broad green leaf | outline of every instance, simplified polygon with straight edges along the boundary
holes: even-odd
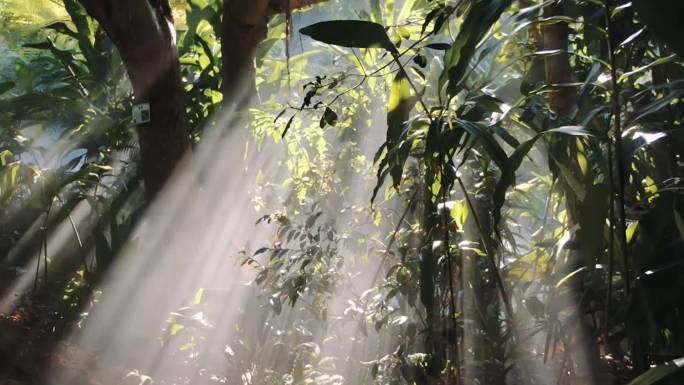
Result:
[[[372,22],[356,20],[335,20],[317,23],[300,29],[300,33],[308,36],[315,40],[334,45],[355,48],[383,48],[392,52],[396,52],[396,48],[392,43],[382,25]]]

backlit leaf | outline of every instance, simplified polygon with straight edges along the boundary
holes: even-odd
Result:
[[[335,20],[317,23],[300,29],[300,33],[308,36],[315,40],[320,41],[324,43],[346,47],[357,48],[383,48],[394,53],[396,49],[389,38],[383,26],[372,22],[356,20]]]

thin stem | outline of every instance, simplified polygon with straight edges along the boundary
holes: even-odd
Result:
[[[39,247],[36,264],[36,268],[34,282],[34,292],[37,292],[38,283],[40,268],[41,249],[43,254],[44,264],[44,285],[48,284],[47,283],[48,275],[48,265],[47,244],[48,228],[49,222],[49,217],[52,206],[52,200],[47,202],[45,214],[45,218],[41,229],[42,231],[42,241]],[[46,202],[48,199],[45,190],[44,182],[45,181],[41,180],[41,186],[40,190],[43,198]]]
[[[614,271],[615,232],[615,203],[614,186],[613,163],[613,148],[612,143],[608,139],[608,162],[609,208],[609,235],[608,258],[608,263],[606,300],[604,312],[604,328],[603,332],[604,336],[604,342],[607,346],[608,333],[610,329],[609,326],[610,303],[612,296],[612,279]]]
[[[372,281],[372,285],[374,285],[378,278],[382,267],[386,260],[389,255],[391,247],[392,247],[401,228],[402,224],[410,209],[413,204],[419,190],[420,189],[416,189],[409,200],[407,206],[401,216],[391,236],[382,259]]]
[[[46,214],[45,220],[43,226],[43,241],[42,239],[43,246],[44,272],[44,288],[47,284],[48,280],[48,253],[47,249],[48,245],[48,222],[49,216],[52,206],[52,202],[50,202],[47,209]],[[40,260],[38,260],[38,265],[40,265]]]
[[[631,280],[630,275],[629,257],[627,248],[626,229],[626,218],[624,198],[625,194],[624,177],[624,161],[622,153],[622,138],[621,117],[620,90],[617,75],[617,63],[613,44],[614,34],[614,30],[612,20],[610,16],[611,8],[608,2],[610,0],[605,0],[604,5],[608,36],[607,40],[609,60],[611,65],[612,89],[612,100],[614,128],[613,133],[615,147],[616,175],[617,194],[616,198],[618,219],[617,228],[619,240],[623,258],[624,268],[624,281],[626,293],[629,297]]]
[[[76,225],[70,212],[69,214],[68,212],[67,217],[69,221],[76,238],[79,249],[84,270],[84,279],[86,283],[90,284],[89,279],[90,274],[87,262],[87,257],[85,249],[83,243]],[[55,195],[62,205],[64,205],[64,202],[58,194]]]
[[[469,208],[473,216],[485,254],[487,254],[490,267],[493,271],[496,283],[505,306],[506,311],[509,322],[509,327],[513,330],[512,326],[513,322],[513,310],[504,285],[503,280],[494,255],[490,251],[485,237],[484,236],[483,230],[474,206],[466,189],[460,177],[456,177],[456,178],[463,192]]]
[[[453,350],[454,354],[453,360],[456,367],[456,375],[455,384],[460,384],[460,364],[458,338],[457,333],[456,310],[456,304],[455,300],[453,266],[452,256],[450,250],[449,221],[449,215],[446,204],[452,185],[447,186],[445,182],[442,187],[443,203],[444,233],[445,252],[447,258],[447,262],[449,290],[449,305],[450,309],[449,316],[449,320],[451,324],[454,341],[455,346]],[[445,176],[442,171],[442,181],[445,181]],[[451,373],[447,370],[447,374]]]
[[[540,235],[541,233],[543,235],[546,228],[547,223],[552,199],[555,186],[555,180],[551,186],[545,205],[543,221],[542,222]],[[538,265],[540,256],[541,255],[537,254],[533,267],[532,277],[531,281],[533,282],[537,279]]]

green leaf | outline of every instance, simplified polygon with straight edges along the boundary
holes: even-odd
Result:
[[[408,123],[410,112],[419,99],[418,95],[411,95],[411,87],[406,72],[401,68],[391,83],[388,104],[387,122],[388,126],[386,140],[376,153],[373,162],[380,160],[377,173],[377,182],[371,198],[372,205],[387,176],[392,176],[393,185],[396,189],[400,184],[403,172],[403,167],[407,159],[415,137],[408,135],[412,125]],[[415,121],[415,125],[420,127],[420,122]]]
[[[469,212],[469,208],[467,203],[464,198],[464,200],[455,201],[450,211],[450,215],[454,220],[458,228],[462,229],[467,220]]]
[[[627,79],[632,76],[640,74],[651,69],[656,66],[668,63],[674,61],[677,57],[677,55],[673,54],[668,56],[659,58],[653,61],[648,63],[648,64],[623,74],[618,78],[618,82],[622,83]]]
[[[506,191],[515,184],[515,174],[521,165],[524,159],[537,141],[543,136],[550,133],[557,133],[576,136],[583,135],[591,135],[582,126],[563,126],[540,133],[520,145],[507,160],[502,169],[502,175],[495,189],[494,196],[494,212],[495,222],[498,223],[500,216],[500,211],[504,204]]]
[[[454,119],[454,125],[462,128],[470,135],[474,138],[474,140],[482,145],[489,156],[495,162],[499,168],[503,169],[507,158],[505,153],[495,138],[489,127],[481,123],[458,119]]]
[[[580,268],[579,268],[568,274],[561,279],[556,283],[555,288],[558,289],[566,282],[568,281],[581,272],[587,269],[587,268],[588,267],[584,266]]]
[[[201,288],[197,290],[193,298],[193,304],[198,305],[202,302],[202,300],[205,290],[204,288]]]
[[[45,28],[50,29],[69,36],[73,38],[78,39],[79,37],[78,33],[77,33],[73,31],[63,22],[56,22],[46,26]]]
[[[456,95],[459,91],[467,69],[474,54],[477,46],[492,26],[499,18],[505,9],[511,4],[511,0],[485,0],[472,5],[469,12],[464,20],[458,35],[453,43],[444,56],[445,69],[439,80],[439,91],[447,83],[447,95]]]
[[[315,40],[320,41],[324,43],[346,47],[357,48],[382,48],[395,53],[396,49],[389,38],[383,26],[372,22],[356,20],[333,20],[314,24],[301,29],[300,33],[308,36]]]
[[[72,36],[77,39],[81,52],[85,58],[85,63],[89,71],[97,81],[104,82],[108,74],[108,54],[110,47],[106,44],[97,44],[97,39],[95,39],[95,33],[98,27],[94,20],[89,17],[84,7],[76,0],[63,0],[64,6],[70,16],[71,20],[76,28],[75,35]]]
[[[450,44],[444,43],[431,43],[433,44],[428,44],[424,47],[435,50],[440,50],[444,51],[448,50],[451,46]]]
[[[334,126],[337,124],[338,120],[338,116],[333,110],[328,107],[326,107],[324,113],[321,118],[320,123],[320,128],[324,128],[327,125]]]
[[[655,384],[662,379],[670,375],[680,371],[684,368],[684,357],[682,357],[657,366],[647,371],[632,381],[627,385],[650,385]]]
[[[656,113],[673,103],[676,100],[681,99],[684,95],[684,81],[680,80],[672,82],[665,87],[670,92],[645,106],[634,112],[640,113],[637,117],[630,119],[630,122],[638,121],[649,115]]]
[[[626,239],[628,243],[630,242],[634,235],[639,224],[639,221],[632,221],[626,229]]]
[[[388,152],[386,156],[388,161],[388,165],[394,186],[398,187],[401,181],[404,163],[407,160],[410,148],[405,141],[407,135],[409,114],[417,102],[417,97],[411,97],[411,90],[407,75],[405,71],[401,69],[391,84],[387,110],[388,110],[387,119],[388,128],[387,131],[387,146]]]

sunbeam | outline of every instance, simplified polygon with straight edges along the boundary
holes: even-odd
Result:
[[[496,0],[431,1],[419,0],[144,0],[112,2],[107,0],[0,0],[0,369],[1,385],[227,384],[254,385],[666,385],[682,383],[684,349],[681,187],[682,50],[676,2]]]

